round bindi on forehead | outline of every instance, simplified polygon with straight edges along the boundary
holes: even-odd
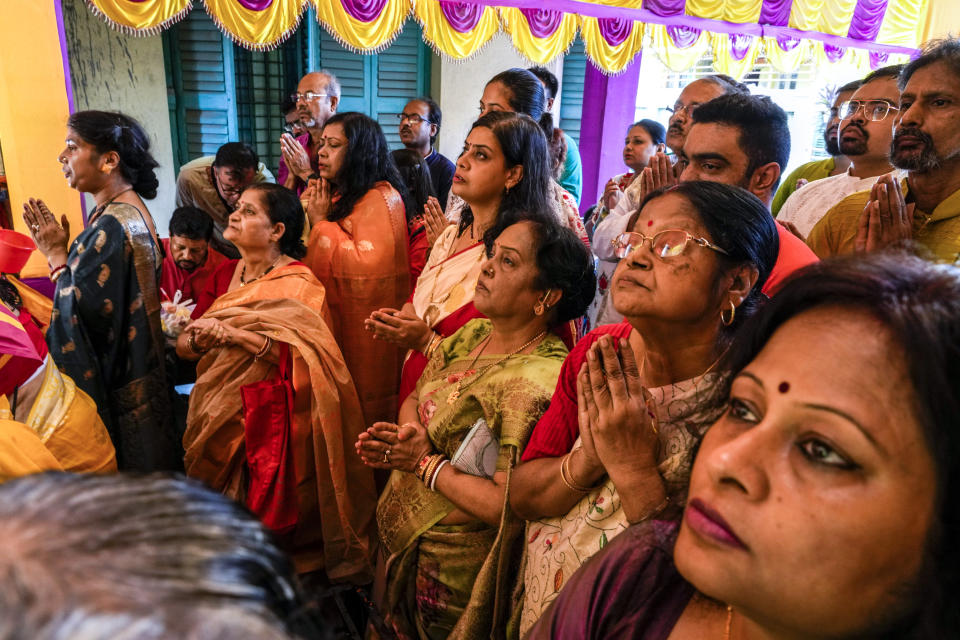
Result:
[[[782,394],[784,394],[788,392],[790,388],[790,383],[786,381],[782,381],[778,386],[778,391]]]
[[[653,220],[648,220],[647,225],[649,227],[653,226],[654,222]]]

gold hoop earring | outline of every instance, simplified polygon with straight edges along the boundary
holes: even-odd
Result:
[[[730,307],[730,312],[729,319],[725,318],[723,309],[721,312],[720,315],[721,323],[726,326],[731,326],[734,321],[736,309],[736,306],[732,300],[729,301]]]

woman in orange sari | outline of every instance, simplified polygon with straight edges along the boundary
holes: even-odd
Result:
[[[353,377],[367,423],[395,420],[398,407],[397,392],[403,355],[393,344],[374,340],[374,336],[364,331],[364,321],[374,311],[384,306],[399,308],[410,293],[409,237],[407,216],[402,195],[405,191],[402,180],[390,156],[385,138],[378,124],[364,114],[349,112],[333,116],[326,122],[318,155],[320,180],[313,180],[304,195],[311,226],[306,262],[326,289],[332,323],[331,328]]]
[[[299,200],[290,190],[265,182],[245,189],[223,235],[237,247],[243,259],[223,263],[197,305],[202,315],[184,330],[176,343],[179,357],[199,361],[183,439],[186,473],[242,503],[255,492],[273,497],[256,513],[267,523],[293,510],[296,522],[280,531],[280,545],[292,555],[299,574],[323,569],[331,581],[365,584],[372,578],[369,553],[376,496],[371,473],[347,450],[365,426],[357,396],[342,356],[325,321],[325,291],[307,267],[297,260],[306,253],[301,238],[304,215]],[[274,469],[273,475],[247,460],[260,460],[263,453],[248,442],[241,389],[247,385],[275,379],[281,355],[288,352],[292,362],[293,413],[287,442],[270,460],[278,470],[293,466],[292,478]]]

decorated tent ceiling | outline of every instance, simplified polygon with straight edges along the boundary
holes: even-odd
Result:
[[[309,3],[314,7],[318,21],[342,44],[360,52],[375,52],[390,45],[411,15],[423,26],[423,38],[441,55],[460,61],[478,52],[499,30],[509,34],[517,50],[534,62],[544,63],[565,52],[579,31],[587,54],[597,67],[609,73],[621,72],[647,42],[674,71],[688,69],[712,49],[716,70],[741,77],[762,52],[781,71],[789,71],[811,55],[820,62],[835,62],[849,55],[875,67],[886,63],[890,55],[912,55],[916,50],[928,0],[340,0],[202,0],[207,11],[223,31],[238,44],[256,51],[276,47],[296,29]],[[115,28],[135,35],[152,35],[183,18],[193,7],[193,0],[85,0],[90,8]]]

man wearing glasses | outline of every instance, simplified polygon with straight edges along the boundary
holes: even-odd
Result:
[[[777,216],[778,221],[791,223],[803,237],[808,236],[815,225],[829,209],[851,194],[870,189],[880,176],[893,170],[888,157],[900,95],[897,80],[904,65],[893,65],[875,70],[866,77],[851,99],[840,105],[839,151],[853,162],[844,173],[818,180],[795,192],[787,199]]]
[[[850,160],[840,152],[838,134],[841,117],[841,106],[852,98],[853,94],[862,82],[858,79],[850,82],[837,89],[833,96],[833,102],[827,115],[823,136],[826,150],[830,157],[824,159],[811,161],[801,165],[789,174],[782,182],[772,201],[771,209],[775,217],[779,215],[780,210],[790,195],[806,184],[845,172],[850,164]]]
[[[416,151],[424,158],[429,168],[435,193],[442,209],[446,208],[447,199],[455,170],[454,164],[433,147],[440,131],[442,113],[437,103],[426,96],[409,101],[405,106],[402,113],[398,114],[400,139],[406,148]]]
[[[279,163],[277,178],[279,183],[286,187],[296,191],[298,195],[305,189],[309,180],[317,171],[317,155],[325,123],[336,112],[340,96],[340,86],[335,76],[325,71],[307,73],[299,82],[296,93],[292,97],[295,101],[300,124],[307,132],[297,137],[285,132],[281,137],[280,142],[282,158]]]
[[[922,255],[939,262],[956,263],[960,255],[960,38],[953,37],[928,43],[922,55],[906,65],[899,77],[900,96],[890,151],[890,163],[907,174],[899,179],[892,174],[882,175],[870,190],[850,195],[828,211],[811,232],[807,242],[821,257],[854,252],[876,251],[910,241],[920,247]]]
[[[227,219],[234,209],[243,189],[252,184],[262,182],[274,182],[274,177],[260,161],[253,148],[243,142],[229,142],[220,147],[215,156],[202,156],[182,166],[178,175],[176,203],[178,207],[195,207],[207,213],[213,221],[214,228],[211,246],[230,259],[240,258],[236,248],[222,237],[222,233],[227,224]]]

